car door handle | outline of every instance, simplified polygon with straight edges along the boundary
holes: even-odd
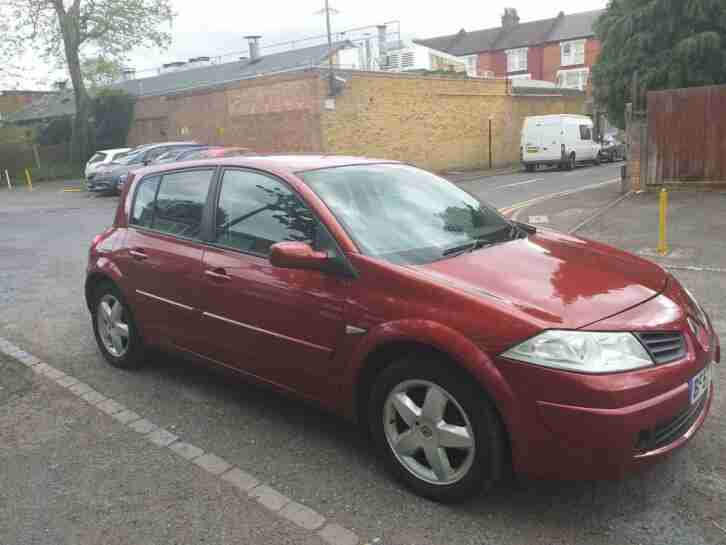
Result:
[[[227,276],[225,269],[221,268],[214,269],[209,269],[204,271],[205,275],[215,280],[222,281],[226,281],[232,278],[228,275]]]
[[[128,252],[134,259],[139,260],[144,260],[148,258],[148,255],[141,249],[132,249]]]

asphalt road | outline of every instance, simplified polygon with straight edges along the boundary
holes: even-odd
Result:
[[[592,166],[583,166],[569,172],[564,172],[557,169],[543,169],[532,173],[522,172],[460,183],[461,187],[485,201],[499,208],[503,208],[534,199],[550,194],[579,189],[584,186],[615,179],[620,177],[620,170],[623,162],[604,164],[598,167]]]
[[[89,242],[95,234],[111,223],[117,199],[92,197],[84,193],[61,193],[59,185],[47,184],[33,192],[0,190],[0,335],[191,442],[221,456],[293,498],[359,534],[365,542],[398,545],[568,544],[619,545],[624,543],[702,545],[702,536],[682,530],[688,523],[674,514],[655,508],[683,487],[691,460],[686,448],[652,471],[616,482],[507,482],[492,493],[461,506],[442,506],[412,495],[388,477],[364,436],[346,423],[319,410],[173,358],[158,356],[139,372],[123,372],[106,365],[97,351],[83,297],[83,279]],[[466,188],[501,208],[547,194],[573,189],[616,177],[620,165],[581,168],[571,173],[547,172],[510,175],[464,183]],[[100,463],[92,441],[72,453],[79,467]],[[106,508],[122,510],[113,524],[125,524],[122,506],[134,503],[134,496],[111,497]],[[144,464],[144,454],[124,455],[122,441],[111,450],[131,463]],[[33,509],[43,510],[43,486],[33,490]],[[194,524],[214,526],[223,523],[223,519],[197,517]],[[14,476],[0,467],[2,487],[12,486]],[[33,543],[60,543],[40,537]],[[95,520],[80,521],[76,524],[96,524]],[[204,495],[214,493],[206,486]],[[264,543],[251,539],[245,543]]]

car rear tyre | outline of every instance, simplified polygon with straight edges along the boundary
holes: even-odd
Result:
[[[92,315],[92,319],[94,334],[101,353],[110,364],[121,369],[135,369],[141,366],[144,360],[144,347],[128,307],[118,288],[110,282],[105,282],[96,287]]]
[[[388,367],[378,378],[373,388],[368,407],[368,420],[376,445],[384,460],[387,468],[395,477],[419,495],[444,503],[462,501],[490,487],[502,476],[504,464],[504,433],[496,411],[484,392],[443,362],[431,358],[410,356]]]

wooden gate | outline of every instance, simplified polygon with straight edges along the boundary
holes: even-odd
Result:
[[[647,182],[652,185],[673,182],[726,182],[726,85],[648,92],[648,111]]]

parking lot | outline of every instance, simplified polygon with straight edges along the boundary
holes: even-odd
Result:
[[[724,417],[715,413],[690,445],[650,471],[615,482],[505,482],[492,493],[464,505],[444,506],[419,498],[392,481],[383,470],[365,436],[345,422],[322,411],[175,358],[158,355],[140,372],[124,372],[106,365],[97,350],[83,296],[84,271],[89,243],[94,235],[110,224],[118,200],[76,192],[64,192],[65,184],[47,183],[33,190],[0,191],[0,336],[197,446],[218,455],[291,498],[358,535],[361,542],[391,545],[460,544],[726,544],[723,513],[726,504],[725,457],[715,438],[726,434]],[[144,505],[164,504],[164,516],[135,525],[190,525],[196,530],[171,534],[157,530],[125,536],[156,536],[154,543],[220,543],[258,543],[254,536],[276,543],[318,539],[281,524],[276,515],[235,507],[240,498],[190,472],[183,459],[160,460],[142,451],[137,443],[118,436],[120,424],[82,414],[69,405],[70,419],[84,422],[83,443],[76,446],[65,444],[61,455],[74,458],[78,481],[97,479],[100,488],[106,477],[119,488],[105,487],[103,508],[72,510],[78,518],[63,519],[67,532],[42,532],[56,523],[39,515],[45,510],[60,517],[68,512],[49,507],[69,499],[43,479],[20,487],[33,497],[22,499],[23,511],[0,501],[0,521],[21,513],[28,517],[0,530],[0,543],[14,543],[18,535],[30,536],[26,543],[125,542],[99,527],[93,534],[73,533],[71,529],[132,524],[123,514],[145,486]],[[0,396],[3,419],[22,406],[28,420],[39,419],[32,411],[44,411],[60,420],[64,407],[40,402],[55,397],[36,385],[7,398]],[[12,474],[1,467],[20,467],[16,452],[9,452],[0,430],[0,477],[5,488],[23,473]],[[491,187],[535,186],[524,174],[514,179],[477,181],[477,194]],[[714,293],[711,283],[693,285],[708,308],[725,308],[722,293]],[[115,480],[115,470],[143,474],[143,483],[132,489]],[[232,521],[248,516],[258,533],[241,530]],[[40,428],[27,426],[21,430],[30,437]],[[28,457],[28,463],[46,464],[48,459]],[[616,169],[599,170],[600,182]],[[123,468],[108,461],[107,456],[124,461]],[[110,435],[118,438],[111,444],[99,440]],[[723,392],[717,392],[720,401],[713,406],[723,408]],[[143,521],[143,509],[133,516]],[[92,485],[75,500],[93,491]],[[86,536],[76,542],[67,536]]]

